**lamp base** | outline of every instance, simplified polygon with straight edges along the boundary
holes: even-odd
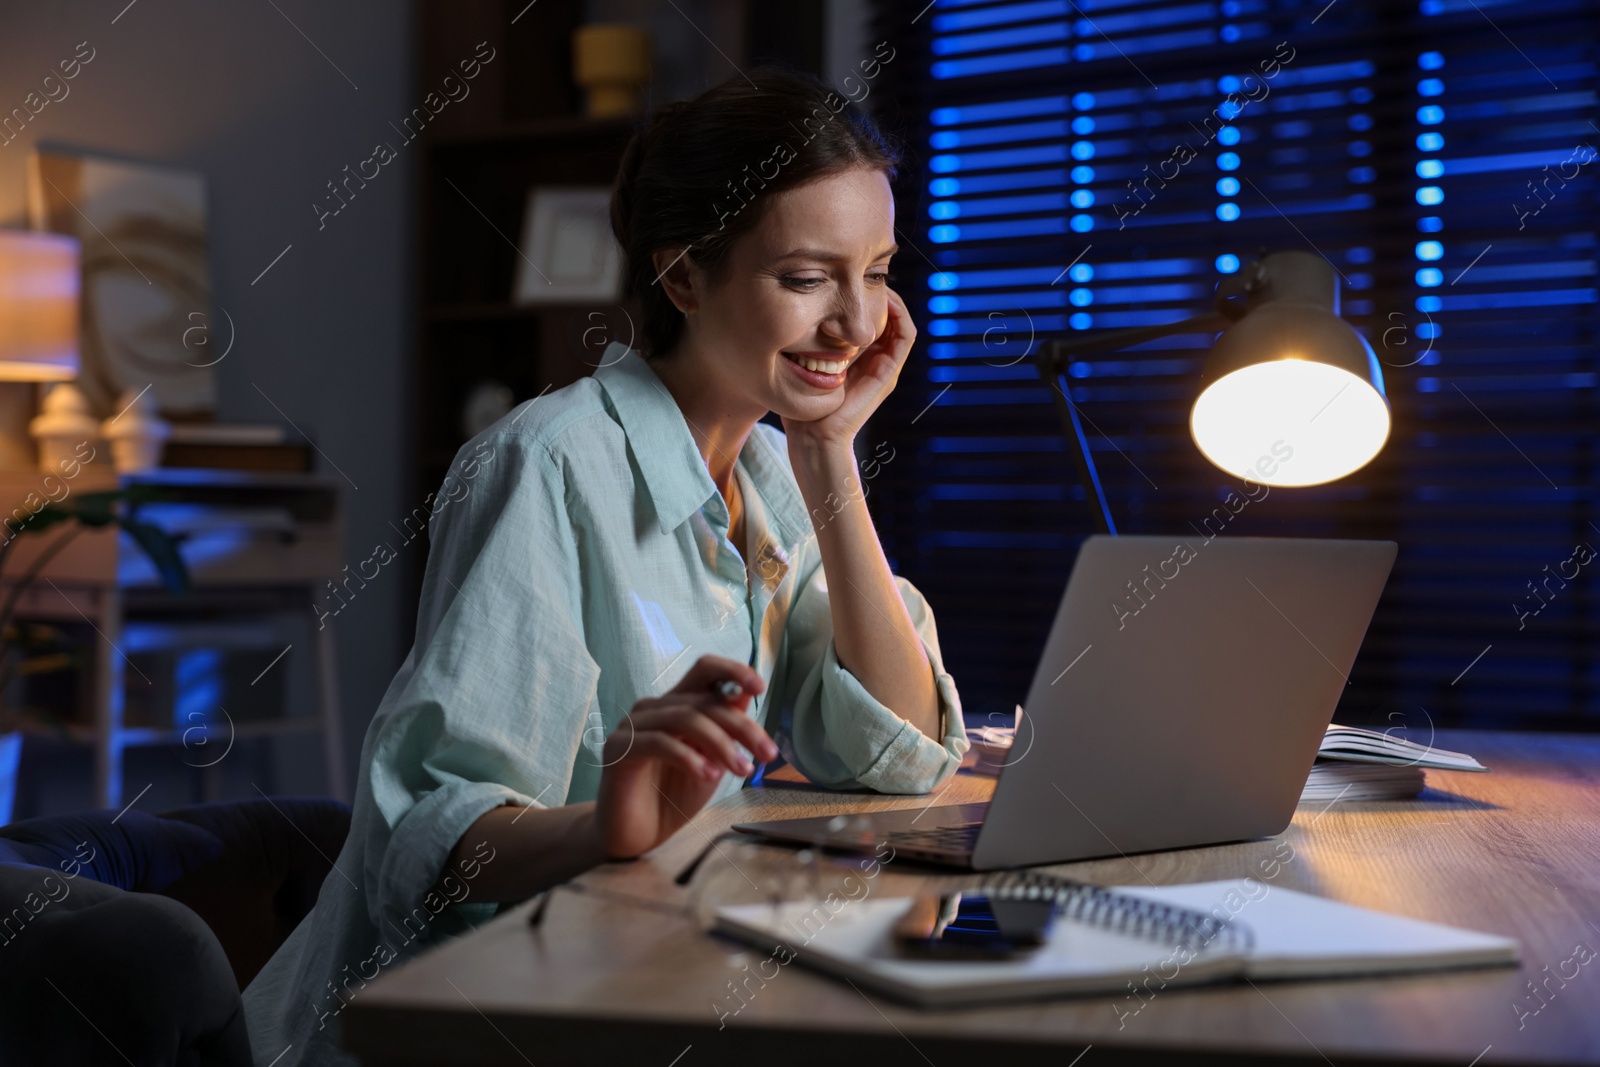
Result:
[[[35,413],[37,405],[37,386],[31,382],[18,382],[0,381],[0,470],[7,471],[35,470],[37,461],[35,444],[29,433],[29,424]]]

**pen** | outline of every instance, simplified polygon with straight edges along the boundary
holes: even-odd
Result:
[[[726,701],[730,703],[745,692],[743,686],[738,682],[732,679],[722,679],[712,684],[712,690]],[[756,763],[751,752],[742,745],[735,742],[736,746],[741,755],[753,764],[753,781],[760,781],[766,762]]]

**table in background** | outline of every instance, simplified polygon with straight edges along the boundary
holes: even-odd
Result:
[[[149,559],[115,528],[86,529],[77,534],[18,599],[16,618],[90,624],[95,628],[92,715],[97,807],[121,807],[123,751],[133,745],[187,744],[200,728],[190,721],[144,727],[124,725],[124,688],[128,646],[122,637],[130,613],[162,619],[165,646],[277,650],[277,634],[263,623],[277,615],[310,613],[319,598],[333,602],[324,585],[342,577],[343,485],[337,479],[308,473],[169,468],[120,475],[97,463],[70,480],[31,471],[0,471],[0,500],[23,502],[29,493],[44,497],[49,486],[63,504],[73,495],[146,485],[166,493],[162,503],[140,505],[140,516],[186,538],[178,546],[189,570],[191,589],[176,595],[164,589]],[[239,738],[321,733],[328,795],[349,800],[331,626],[313,629],[311,648],[319,708],[316,714],[228,724],[227,734],[212,720],[215,747]],[[0,594],[7,594],[67,525],[19,535],[5,565]],[[202,775],[207,799],[214,799],[219,781],[213,765]]]
[[[1168,988],[1143,1001],[1117,994],[958,1010],[911,1009],[792,964],[779,969],[720,1030],[717,1005],[735,1007],[727,983],[753,973],[766,954],[703,933],[682,907],[691,895],[671,878],[714,835],[735,821],[927,805],[930,798],[828,793],[773,781],[706,810],[665,845],[636,863],[605,865],[579,879],[606,894],[557,891],[540,928],[528,927],[529,901],[475,931],[375,979],[343,1011],[344,1042],[370,1067],[422,1064],[481,1065],[813,1065],[819,1063],[1068,1067],[1091,1044],[1082,1067],[1116,1064],[1415,1064],[1600,1063],[1600,961],[1558,986],[1537,1013],[1519,1017],[1514,1004],[1540,1005],[1524,983],[1572,967],[1575,946],[1600,946],[1600,737],[1439,731],[1438,746],[1475,753],[1493,773],[1428,772],[1429,790],[1417,801],[1303,805],[1280,838],[1053,866],[1050,871],[1102,884],[1164,884],[1244,877],[1390,912],[1518,938],[1523,966],[1402,976]],[[883,865],[871,888],[874,895],[903,893],[936,872],[900,861]],[[986,799],[993,780],[961,774],[937,797],[940,804]],[[746,846],[743,856],[770,853],[780,865],[794,861],[775,847]]]

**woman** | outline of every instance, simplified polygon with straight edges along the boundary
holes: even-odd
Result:
[[[498,902],[520,900],[607,860],[638,856],[663,842],[705,805],[742,787],[758,762],[782,755],[818,785],[907,793],[930,791],[955,771],[967,746],[955,685],[943,668],[931,613],[912,585],[891,575],[866,508],[853,449],[861,425],[893,388],[916,335],[903,301],[888,288],[896,153],[863,115],[812,78],[757,68],[687,102],[661,106],[629,144],[612,194],[612,226],[626,256],[628,287],[643,300],[642,352],[613,343],[594,376],[521,406],[462,448],[461,480],[448,479],[436,507],[415,643],[368,728],[350,836],[313,909],[244,995],[259,1064],[351,1063],[337,1048],[338,1014],[389,964],[490,917]],[[782,418],[783,432],[758,421],[770,411]]]

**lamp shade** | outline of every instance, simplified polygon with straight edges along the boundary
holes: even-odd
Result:
[[[1338,281],[1330,265],[1320,257],[1300,252],[1283,252],[1262,259],[1245,312],[1216,341],[1205,364],[1206,387],[1191,409],[1190,429],[1196,445],[1213,464],[1235,476],[1270,485],[1303,486],[1325,483],[1352,473],[1376,456],[1388,438],[1391,422],[1379,364],[1368,342],[1338,316]]]
[[[79,242],[73,238],[56,234],[19,231],[0,231],[0,381],[36,382],[72,380],[79,371],[79,299],[80,289]]]

